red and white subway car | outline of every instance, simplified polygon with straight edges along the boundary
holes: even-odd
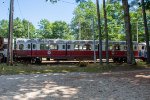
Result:
[[[14,61],[27,61],[36,63],[40,63],[42,62],[42,58],[47,58],[47,60],[53,59],[54,60],[93,60],[94,58],[94,53],[96,57],[96,59],[99,59],[99,41],[96,40],[95,42],[92,40],[72,40],[52,39],[32,39],[18,38],[14,40],[13,41],[13,53]],[[126,62],[127,60],[127,49],[126,42],[124,41],[109,41],[109,51],[108,49],[109,57],[111,60],[112,58],[114,62]],[[143,43],[141,43],[133,42],[133,51],[135,58],[139,59],[146,59],[146,45]],[[1,49],[0,50],[0,55],[2,59],[2,61],[6,61],[7,55],[7,39],[3,39],[3,41],[0,45]],[[106,57],[105,43],[103,40],[102,45],[102,56],[104,60]]]

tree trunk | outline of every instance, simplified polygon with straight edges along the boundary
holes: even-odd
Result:
[[[127,49],[127,64],[135,64],[135,61],[133,51],[132,37],[131,30],[130,17],[129,13],[129,9],[128,0],[122,0],[123,7],[124,13],[125,28],[126,37]]]
[[[105,28],[104,29],[105,33],[106,43],[105,43],[106,57],[106,63],[109,64],[109,59],[108,46],[108,34],[107,21],[107,16],[106,5],[105,0],[103,0],[103,4],[104,16],[105,26],[104,24]]]
[[[147,22],[145,9],[144,0],[141,0],[142,6],[143,20],[144,24],[145,38],[146,42],[147,54],[147,62],[149,65],[150,61],[150,53],[149,40],[149,36]]]
[[[101,29],[100,16],[99,4],[99,0],[96,0],[97,10],[98,23],[98,27],[99,39],[99,54],[100,64],[102,64],[102,40]]]

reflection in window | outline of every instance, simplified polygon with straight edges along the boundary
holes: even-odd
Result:
[[[31,49],[31,45],[29,43],[27,47],[29,49]]]
[[[19,50],[23,50],[24,49],[24,45],[23,44],[19,44]]]
[[[146,47],[142,46],[142,50],[144,50],[144,48]]]
[[[3,47],[5,49],[9,48],[8,47],[8,44],[4,44]]]
[[[50,47],[50,49],[57,49],[57,45],[52,44],[48,47]]]
[[[62,45],[62,49],[65,49],[66,47],[66,45]]]
[[[33,49],[36,49],[36,44],[33,44]]]
[[[115,45],[114,48],[116,50],[120,50],[120,46],[119,45]]]
[[[82,46],[81,46],[77,44],[74,46],[75,51],[76,50],[82,50]]]
[[[49,50],[49,45],[47,44],[40,44],[40,50]],[[35,47],[36,47],[36,46],[35,45]]]
[[[137,46],[133,46],[133,50],[137,50]]]
[[[40,50],[44,50],[44,44],[40,44]]]
[[[49,50],[49,45],[47,44],[45,44],[45,50]]]
[[[124,50],[127,50],[127,46],[124,46]]]
[[[109,45],[109,50],[112,50],[113,48],[113,46],[111,45]]]
[[[95,45],[95,49],[97,50],[98,49],[98,45]]]
[[[91,50],[91,46],[88,44],[87,44],[83,46],[83,50]]]
[[[45,50],[45,44],[40,44],[40,50]]]
[[[67,45],[67,49],[71,49],[71,46],[69,45]]]

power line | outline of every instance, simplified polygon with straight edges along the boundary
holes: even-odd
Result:
[[[19,1],[17,0],[17,2],[20,14],[22,18],[24,18],[21,11]]]

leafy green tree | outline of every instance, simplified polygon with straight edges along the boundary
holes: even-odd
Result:
[[[72,39],[73,38],[71,32],[71,31],[68,24],[66,22],[62,21],[54,21],[56,22],[52,23],[52,34],[53,32],[52,38],[56,38],[65,39]]]
[[[52,25],[52,23],[48,22],[50,21],[46,19],[42,19],[39,23],[39,30],[38,34],[41,36],[43,37],[41,38],[53,38]]]
[[[33,24],[27,20],[25,19],[22,20],[23,27],[24,29],[22,31],[23,35],[22,33],[22,37],[29,38],[27,37],[31,38],[35,38],[36,36],[35,30],[36,32],[36,30]],[[29,35],[29,36],[28,37],[28,35]]]
[[[88,2],[80,3],[77,7],[76,9],[75,7],[74,14],[73,12],[74,16],[72,20],[71,26],[73,30],[73,33],[76,39],[84,39],[82,40],[87,39],[92,39],[91,28],[91,19],[94,18],[96,20],[97,19],[96,14],[96,5],[90,0],[86,1]],[[95,27],[96,29],[96,26]]]
[[[0,36],[5,37],[5,38],[8,37],[8,20],[4,20],[4,19],[0,21]]]
[[[123,11],[122,6],[119,2],[114,2],[112,5],[111,3],[107,1],[106,6],[107,4],[106,8],[107,12],[108,28],[109,40],[117,41],[121,40],[125,40],[124,23],[122,9]]]
[[[13,31],[14,35],[13,36],[17,38],[24,36],[23,35],[23,31],[24,29],[21,19],[17,17],[18,18],[14,19],[14,23],[13,26],[14,24]]]

